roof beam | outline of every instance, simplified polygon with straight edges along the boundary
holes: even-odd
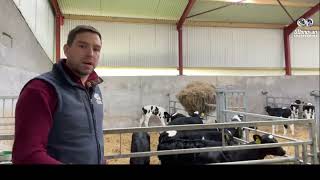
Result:
[[[298,27],[297,22],[298,19],[303,18],[308,18],[320,10],[320,3],[319,3],[310,9],[299,18],[288,26],[286,26],[283,30],[284,43],[285,61],[285,67],[286,75],[292,75],[291,68],[291,59],[290,44],[290,40],[289,35]]]
[[[179,22],[177,24],[177,29],[181,29],[183,24],[185,21],[191,10],[193,6],[196,1],[197,0],[189,0],[189,1],[186,8],[185,9],[181,17],[180,18]]]
[[[57,1],[58,0],[50,0],[50,3],[54,12],[55,15],[60,16],[62,15],[59,5]]]
[[[183,38],[182,33],[182,27],[194,4],[195,4],[196,0],[189,0],[187,5],[180,19],[177,24],[178,36],[178,48],[179,54],[178,52],[179,58],[179,62],[178,60],[179,68],[179,75],[183,75],[183,54],[182,50],[183,50],[182,42]]]
[[[54,13],[55,17],[55,40],[56,58],[56,62],[58,62],[60,58],[60,39],[61,27],[63,24],[63,16],[62,14],[58,3],[57,0],[50,0],[50,3]]]
[[[302,7],[306,8],[308,7],[312,7],[316,4],[315,3],[303,2],[294,2],[286,0],[282,0],[281,2],[284,6],[297,7]],[[245,1],[241,3],[245,4],[249,4],[266,5],[277,5],[278,7],[279,3],[276,1],[278,0],[245,0]],[[205,2],[225,2],[230,3],[234,2],[235,3],[239,1],[240,0],[200,0],[198,1]]]
[[[316,13],[320,10],[320,3],[318,3],[318,4],[314,6],[305,13],[300,17],[289,25],[290,26],[285,27],[285,30],[289,32],[287,33],[290,34],[298,27],[297,22],[299,19],[304,18],[308,18],[315,14]]]
[[[179,62],[179,74],[180,76],[183,75],[183,62],[182,45],[182,26],[183,24],[186,20],[192,8],[192,7],[196,1],[197,0],[189,0],[189,1],[186,8],[184,10],[180,19],[177,24],[178,36],[178,40]]]
[[[132,23],[136,23],[155,24],[176,24],[176,20],[171,20],[155,19],[137,18],[129,18],[119,17],[101,16],[94,16],[80,15],[64,14],[64,18],[66,19],[79,20],[90,20],[97,21],[116,22]]]
[[[221,27],[240,28],[248,28],[267,29],[283,29],[285,26],[285,24],[268,24],[260,23],[262,24],[256,23],[246,23],[228,22],[222,22],[204,21],[186,21],[185,26],[189,26],[204,27]]]
[[[285,24],[278,24],[256,23],[248,23],[228,22],[224,22],[204,21],[200,21],[186,20],[184,24],[184,26],[206,27],[221,27],[242,28],[248,28],[269,29],[282,29],[287,25]],[[172,24],[172,25],[176,24],[176,20],[167,20],[155,19],[133,18],[111,17],[99,16],[95,16],[75,15],[65,14],[63,19],[82,20],[91,20],[96,21],[115,22],[132,23],[153,24]],[[308,30],[319,30],[320,28],[319,26],[311,26],[313,27],[308,27]]]

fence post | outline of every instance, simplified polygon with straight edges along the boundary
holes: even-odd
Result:
[[[217,105],[216,109],[217,113],[217,122],[220,123],[225,122],[225,113],[222,111],[226,110],[225,98],[225,94],[222,88],[217,88],[216,92],[217,94]]]
[[[318,90],[314,90],[309,94],[312,96],[314,96],[315,102],[314,101],[315,111],[315,116],[314,114],[315,122],[315,127],[316,139],[315,143],[316,142],[318,146],[318,160],[320,157],[320,152],[319,154],[320,146],[320,91]]]
[[[317,164],[319,163],[318,158],[318,153],[316,152],[318,152],[317,148],[318,150],[317,143],[318,145],[317,141],[316,126],[316,122],[313,121],[309,123],[308,127],[310,134],[309,139],[313,140],[312,141],[312,144],[310,145],[310,149],[312,156],[312,164]]]
[[[294,147],[294,154],[295,160],[296,158],[295,164],[299,164],[299,148],[296,144]]]
[[[302,144],[302,154],[303,164],[307,164],[308,162],[308,158],[307,145],[306,144]]]

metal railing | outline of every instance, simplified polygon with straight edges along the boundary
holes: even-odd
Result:
[[[287,97],[273,96],[269,96],[268,97],[267,92],[265,92],[266,98],[266,104],[267,106],[276,107],[290,107],[290,106],[295,100],[299,100],[302,102],[307,102],[304,98],[298,97]],[[315,108],[315,117],[314,115],[315,123],[315,132],[317,135],[316,139],[318,146],[318,153],[320,149],[320,110],[319,112],[320,106],[320,91],[318,90],[314,90],[310,92],[310,96],[314,96],[314,100],[313,104]],[[300,104],[299,106],[298,117],[301,118],[303,117],[303,108],[304,104]],[[319,157],[320,159],[320,155],[319,153]]]
[[[13,140],[14,126],[15,108],[18,96],[0,96],[0,145],[5,146],[11,147],[13,142],[11,141]],[[4,148],[0,148],[0,150],[2,149]]]
[[[294,146],[294,156],[290,157],[272,159],[258,160],[253,161],[231,162],[225,164],[247,164],[274,163],[293,162],[299,164],[301,163],[308,164],[308,158],[311,158],[311,164],[318,164],[319,162],[317,155],[318,149],[317,145],[319,145],[316,139],[320,139],[319,128],[319,92],[314,92],[310,95],[315,96],[316,102],[315,106],[317,116],[315,121],[311,119],[289,119],[265,115],[250,113],[246,112],[246,100],[244,91],[237,91],[218,89],[217,92],[217,117],[218,123],[212,124],[183,125],[167,126],[141,127],[127,128],[105,129],[103,130],[104,134],[117,134],[137,132],[155,132],[174,130],[186,130],[207,129],[218,128],[222,129],[226,128],[243,127],[246,133],[246,137],[244,140],[238,139],[239,142],[243,143],[247,143],[249,138],[249,131],[253,131],[257,133],[268,134],[272,134],[264,131],[248,128],[250,126],[265,126],[272,125],[295,124],[302,124],[307,126],[309,131],[309,136],[308,140],[301,140],[273,134],[276,137],[289,141],[290,142],[284,142],[271,144],[247,145],[226,146],[225,143],[220,147],[193,148],[189,149],[180,149],[161,151],[156,151],[132,153],[125,153],[113,154],[105,156],[106,159],[151,156],[177,154],[182,154],[199,152],[220,151],[226,151],[244,149],[251,149],[275,147],[288,146]],[[268,121],[258,121],[228,122],[228,114],[240,114],[244,115],[244,120],[247,116],[264,119]],[[230,96],[235,96],[239,95],[244,97],[241,101],[242,105],[237,104],[232,107],[229,106],[228,94],[233,94]],[[169,101],[169,102],[169,112],[171,107],[172,112],[179,110],[183,110],[185,109],[177,107],[177,101]],[[11,134],[0,134],[0,140],[13,140],[14,136]],[[16,96],[9,96],[3,97],[0,98],[0,104],[2,99],[16,99]],[[1,102],[4,108],[7,100]],[[11,124],[4,121],[2,125],[9,125]],[[300,154],[298,146],[301,146],[302,152]],[[3,117],[7,117],[4,112],[3,109],[2,114]],[[242,110],[244,111],[234,111],[234,109]],[[307,152],[308,148],[310,145],[310,152]],[[10,114],[14,117],[14,111]],[[224,136],[222,136],[222,140],[224,143]],[[14,105],[12,105],[12,109],[14,109]],[[173,103],[173,108],[170,104]]]
[[[269,147],[292,146],[294,147],[294,156],[290,157],[252,161],[234,162],[229,164],[245,164],[258,163],[256,164],[265,163],[274,163],[293,162],[299,164],[317,164],[319,163],[317,155],[317,130],[315,121],[311,119],[290,119],[265,115],[250,113],[246,112],[247,108],[246,96],[244,91],[236,90],[217,89],[217,119],[218,123],[214,124],[181,125],[177,126],[159,127],[160,126],[152,127],[120,128],[116,129],[105,129],[104,134],[116,134],[138,132],[168,131],[171,130],[191,130],[202,129],[221,128],[219,129],[241,127],[245,130],[245,139],[236,139],[243,144],[249,142],[249,131],[253,131],[256,133],[271,134],[278,138],[281,138],[290,142],[284,142],[272,144],[226,146],[224,142],[223,146],[219,147],[194,148],[188,149],[180,149],[161,151],[140,152],[134,153],[123,153],[108,155],[107,154],[106,159],[137,157],[150,156],[178,154],[201,152],[218,151],[224,151],[244,149],[252,149]],[[308,140],[302,140],[279,135],[247,127],[252,126],[285,125],[283,124],[302,124],[308,127],[309,132],[309,136]],[[182,108],[177,106],[180,102],[169,100],[169,112],[172,113],[178,110],[185,110]],[[244,122],[227,122],[230,121],[227,115],[234,115],[239,114],[244,115]],[[228,98],[228,96],[234,97],[242,96],[241,102],[232,104]],[[245,118],[249,116],[262,119],[267,119],[267,121],[253,121],[247,122]],[[310,152],[306,151],[308,150],[307,146],[310,146]],[[224,140],[224,135],[222,135],[222,143]],[[301,154],[299,151],[299,146],[301,146]],[[307,160],[311,157],[311,163]],[[233,111],[236,109],[241,111]]]
[[[315,120],[316,126],[315,130],[317,134],[318,150],[319,152],[320,150],[320,92],[319,90],[315,90],[310,93],[311,96],[314,96],[315,101],[314,99],[315,104],[314,102],[315,110]],[[320,157],[320,154],[319,155]]]
[[[309,126],[314,126],[314,120],[302,119],[298,119],[296,120],[291,120],[269,121],[262,121],[240,122],[231,122],[223,123],[207,124],[185,125],[160,126],[148,127],[121,128],[109,129],[104,129],[104,134],[117,134],[139,132],[154,132],[174,130],[192,130],[221,128],[242,127],[255,126],[259,125],[262,126],[275,124],[282,125],[287,123],[304,124],[309,124]],[[314,142],[311,140],[301,140],[290,138],[286,138],[291,142],[286,142],[267,144],[242,145],[228,146],[224,145],[220,147],[193,148],[187,149],[180,149],[160,151],[141,152],[131,153],[121,153],[113,154],[105,156],[105,159],[127,158],[132,157],[157,156],[162,155],[184,154],[191,153],[207,152],[218,151],[226,151],[248,149],[254,149],[275,147],[288,146],[296,146],[303,145],[301,146],[313,145]],[[292,158],[283,158],[281,162],[285,162],[288,160],[292,161]],[[299,157],[297,156],[295,157],[296,163],[298,163]],[[317,163],[317,159],[313,159],[313,164],[314,163]],[[303,159],[302,163],[307,163],[306,159]],[[268,116],[268,118],[273,118],[272,116]],[[260,133],[265,134],[261,130]],[[277,158],[276,162],[280,162]],[[267,160],[268,162],[272,162],[271,160]],[[312,159],[317,157],[312,156]],[[283,137],[275,135],[280,138]]]

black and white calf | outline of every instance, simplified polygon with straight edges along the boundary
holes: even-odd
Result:
[[[295,102],[291,104],[290,105],[291,114],[290,118],[293,119],[299,119],[299,110],[301,105],[302,107],[302,103],[301,100],[295,100]],[[294,135],[294,124],[290,124],[291,134]],[[288,125],[284,125],[284,135],[288,134],[287,133],[287,131]]]
[[[147,105],[142,108],[142,113],[143,111],[142,117],[140,119],[140,128],[144,124],[146,128],[147,126],[148,128],[149,124],[150,117],[155,116],[160,120],[162,126],[166,126],[166,121],[168,122],[170,119],[170,114],[162,107],[155,105]]]
[[[224,154],[226,158],[224,162],[244,161],[251,160],[256,160],[263,159],[268,155],[283,156],[287,153],[286,152],[282,147],[275,147],[271,148],[251,149],[244,150],[240,150],[228,151],[224,152]],[[252,138],[255,140],[247,144],[261,144],[278,143],[277,139],[275,139],[273,135],[267,134],[262,135],[262,136],[256,134],[252,136],[254,137]],[[211,153],[213,152],[209,152],[209,154]]]
[[[264,159],[267,155],[284,156],[287,152],[281,147],[275,147],[271,148],[264,148],[254,149],[238,150],[226,151],[204,152],[188,154],[168,155],[164,155],[158,156],[162,164],[183,164],[181,165],[190,164],[205,164],[212,163],[231,162],[238,161],[253,160]],[[186,149],[190,148],[194,148],[213,147],[222,146],[222,142],[211,140],[203,140],[177,139],[167,139],[165,138],[159,141],[158,150]],[[277,143],[278,141],[271,135],[267,134],[262,136],[258,135],[253,135],[254,141],[247,144],[260,144]]]
[[[299,117],[299,110],[301,105],[302,107],[302,103],[301,100],[295,100],[295,102],[290,105],[291,112],[292,110],[291,117],[294,119],[298,119]]]
[[[292,113],[291,109],[285,107],[279,108],[271,108],[270,106],[266,106],[265,109],[267,113],[271,116],[281,117],[286,118],[290,118]],[[274,125],[272,125],[272,131],[273,135],[278,129],[278,126]],[[287,131],[288,125],[285,124],[284,127],[284,134],[287,134]],[[292,128],[291,130],[293,136],[294,134],[294,130],[291,125],[290,127]]]
[[[299,119],[299,115],[300,113],[302,114],[302,118],[310,119],[314,119],[315,115],[315,106],[310,103],[306,103],[306,104],[300,100],[296,100],[295,102],[290,105],[291,113],[290,119]],[[294,135],[294,124],[290,124],[292,125],[289,125],[291,130],[292,135]],[[285,125],[284,131],[284,135],[286,135],[287,131],[287,125]],[[301,111],[302,108],[302,113]]]
[[[207,129],[191,130],[167,131],[160,134],[159,139],[158,150],[186,149],[191,148],[198,148],[207,147],[222,146],[222,133],[220,129],[217,128],[213,129]],[[167,155],[162,155],[158,156],[162,164],[204,164],[202,161],[198,159],[199,153],[189,153],[191,154]],[[197,124],[203,124],[203,120],[199,115],[195,114],[191,117],[184,117],[184,115],[178,115],[178,117],[173,114],[172,117],[172,121],[167,124],[170,125],[174,125]],[[233,138],[239,132],[234,128],[225,128],[224,139],[228,145],[232,145],[236,144]],[[222,151],[216,154],[218,158],[223,158]],[[215,159],[216,162],[221,162],[223,160]]]
[[[170,138],[171,137],[175,136],[175,138],[182,139],[190,139],[194,140],[198,139],[207,140],[222,141],[222,129],[216,128],[212,129],[208,129],[192,130],[174,131],[176,130],[166,131],[166,132]],[[192,117],[187,117],[182,114],[176,113],[172,115],[171,116],[171,122],[168,123],[168,125],[176,125],[195,124],[204,124],[203,120],[199,115],[195,113]],[[235,144],[233,137],[242,138],[242,128],[238,127],[240,128],[228,128],[224,129],[225,131],[225,139],[227,143],[227,144],[231,145]],[[236,120],[232,119],[231,121],[240,121],[242,120],[238,117],[243,117],[239,115],[235,115],[233,118],[237,119]]]
[[[315,106],[310,103],[306,103],[308,104],[303,105],[303,117],[307,119],[315,119]]]
[[[310,119],[314,119],[315,117],[315,106],[311,103],[306,103],[299,101],[301,100],[297,100],[289,106],[292,111],[292,113],[291,117],[295,119],[298,119],[299,117],[299,113],[303,114],[302,115],[302,118]],[[302,111],[302,112],[299,111],[303,110]],[[301,109],[299,108],[302,107]]]

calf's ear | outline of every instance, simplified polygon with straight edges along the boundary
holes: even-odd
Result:
[[[254,137],[253,138],[256,143],[257,144],[261,144],[261,136],[256,134],[252,136]]]

